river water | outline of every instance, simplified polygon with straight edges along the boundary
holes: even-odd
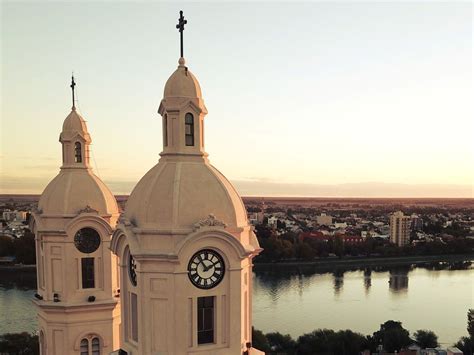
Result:
[[[451,345],[461,337],[467,335],[467,310],[474,307],[474,268],[463,270],[430,270],[422,268],[400,268],[381,271],[352,271],[333,273],[316,273],[304,274],[288,272],[271,273],[259,272],[254,275],[253,312],[253,325],[264,332],[276,331],[287,333],[295,337],[318,328],[337,329],[348,329],[371,335],[384,322],[391,319],[401,321],[404,327],[412,333],[418,329],[429,329],[434,331],[443,345]],[[35,281],[34,272],[11,275],[2,270],[0,274],[0,334],[7,332],[35,331],[37,325],[35,310],[31,301],[34,293]]]

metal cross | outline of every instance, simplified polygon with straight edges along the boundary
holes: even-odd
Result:
[[[71,80],[71,84],[70,86],[72,90],[72,106],[75,107],[75,88],[76,84],[74,80],[74,76],[72,74]]]
[[[180,16],[178,20],[178,24],[176,26],[180,33],[180,51],[181,57],[184,57],[183,52],[183,37],[184,25],[187,24],[187,20],[185,19],[183,15],[183,11],[180,11]]]

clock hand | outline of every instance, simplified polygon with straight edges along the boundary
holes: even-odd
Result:
[[[212,262],[209,266],[204,265],[204,270],[202,271],[206,272],[212,268],[213,266]]]

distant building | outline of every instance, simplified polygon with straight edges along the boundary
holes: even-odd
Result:
[[[248,214],[248,217],[251,224],[254,225],[262,224],[264,219],[264,213],[262,212],[252,212]]]
[[[336,229],[344,229],[348,227],[346,226],[348,226],[346,222],[341,222],[339,223],[335,223],[334,226]]]
[[[272,217],[269,217],[267,222],[268,226],[272,227],[273,228],[277,228],[278,217],[277,219],[275,216],[270,216]]]
[[[327,215],[324,213],[323,212],[320,216],[316,216],[316,221],[318,225],[328,225],[326,226],[332,225],[332,216]]]
[[[416,214],[412,214],[411,217],[411,229],[417,231],[419,231],[423,229],[423,221],[421,217]]]
[[[3,212],[3,220],[8,221],[25,221],[27,216],[27,212],[23,211],[7,211]]]
[[[317,231],[314,231],[310,232],[304,232],[300,233],[299,238],[300,241],[303,241],[305,239],[310,239],[317,240],[325,242],[328,242],[331,238],[330,236],[326,235],[321,232]]]
[[[399,246],[403,246],[409,244],[410,240],[411,216],[406,216],[400,211],[393,213],[390,217],[390,242]]]
[[[351,244],[356,244],[361,243],[365,240],[364,239],[362,236],[344,235],[343,238],[344,243]]]

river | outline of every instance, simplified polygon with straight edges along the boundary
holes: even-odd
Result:
[[[259,272],[254,275],[253,314],[253,325],[264,332],[277,331],[296,337],[318,328],[337,329],[349,329],[370,335],[386,320],[398,320],[412,333],[418,329],[429,329],[434,331],[443,345],[451,345],[461,337],[467,335],[467,310],[474,307],[474,268],[459,270],[437,270],[410,267],[396,268],[367,271],[358,270],[334,273],[307,273],[303,274],[295,272]],[[0,271],[0,333],[25,331],[34,332],[37,324],[35,310],[31,301],[34,293],[35,281],[34,272],[15,273]]]

